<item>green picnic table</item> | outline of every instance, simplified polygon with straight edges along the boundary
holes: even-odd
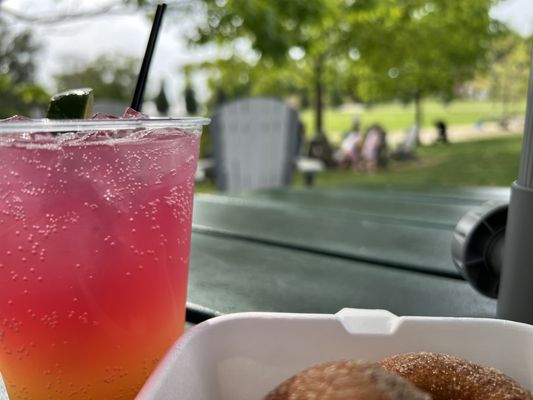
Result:
[[[508,200],[509,188],[470,188],[415,190],[349,188],[286,188],[239,194],[200,194],[195,197],[187,317],[189,322],[195,323],[220,314],[248,311],[334,313],[345,307],[386,309],[398,315],[490,317],[496,315],[496,302],[476,292],[456,270],[451,257],[451,246],[454,227],[465,213],[489,200]]]
[[[510,197],[508,188],[474,188],[422,190],[321,188],[287,188],[234,195],[224,194],[202,194],[195,197],[189,284],[187,319],[189,326],[220,314],[249,311],[264,311],[318,313],[335,313],[345,307],[389,310],[397,315],[491,317],[496,316],[496,302],[478,293],[459,275],[452,262],[450,249],[454,227],[465,213],[489,200],[506,200]],[[0,399],[8,397],[0,381]]]

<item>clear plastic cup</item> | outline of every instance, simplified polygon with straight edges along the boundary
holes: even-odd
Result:
[[[183,331],[189,260],[194,181],[201,131],[209,121],[201,118],[174,119],[36,120],[0,122],[0,288],[0,368],[11,399],[132,399],[167,349]]]

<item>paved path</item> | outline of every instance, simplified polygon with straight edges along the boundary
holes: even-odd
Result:
[[[507,131],[502,129],[500,125],[496,123],[486,123],[481,126],[476,126],[473,124],[462,126],[452,126],[448,128],[448,137],[451,143],[458,142],[476,140],[480,140],[498,137],[504,137],[509,135],[523,132],[524,121],[521,117],[520,119],[512,120]],[[430,127],[421,130],[420,136],[422,144],[430,144],[434,142],[436,137],[436,128]],[[389,144],[394,148],[405,137],[406,133],[405,131],[392,131],[388,136]]]

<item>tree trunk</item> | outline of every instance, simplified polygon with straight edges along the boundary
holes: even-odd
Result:
[[[420,133],[422,122],[422,106],[421,102],[422,98],[420,90],[416,90],[414,97],[415,107],[415,122],[416,136],[416,140],[417,144],[420,144]]]
[[[314,91],[315,96],[314,101],[315,120],[314,123],[314,136],[309,145],[309,150],[308,152],[310,157],[320,159],[329,167],[334,166],[333,152],[323,128],[323,78],[324,56],[322,55],[314,59],[313,77]]]
[[[323,104],[322,69],[322,60],[320,56],[315,60],[314,71],[314,79],[315,101],[315,122],[314,126],[315,132],[315,137],[320,137],[323,133]]]
[[[507,125],[508,110],[509,100],[509,93],[508,88],[506,84],[506,78],[505,74],[502,74],[501,84],[502,90],[502,114],[500,118],[499,124],[503,129],[507,130],[508,126]]]

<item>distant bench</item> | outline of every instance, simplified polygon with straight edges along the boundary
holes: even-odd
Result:
[[[312,186],[314,183],[315,176],[319,173],[325,170],[325,166],[323,162],[317,159],[305,157],[297,157],[295,161],[295,170],[303,174],[306,186]],[[195,176],[195,182],[203,182],[209,177],[215,176],[215,160],[212,158],[204,158],[198,160]]]
[[[476,127],[477,127],[481,128],[484,124],[493,122],[496,123],[502,128],[506,130],[509,128],[510,121],[515,118],[519,116],[517,113],[512,113],[514,114],[510,114],[501,116],[489,117],[485,117],[478,119],[475,123]]]

